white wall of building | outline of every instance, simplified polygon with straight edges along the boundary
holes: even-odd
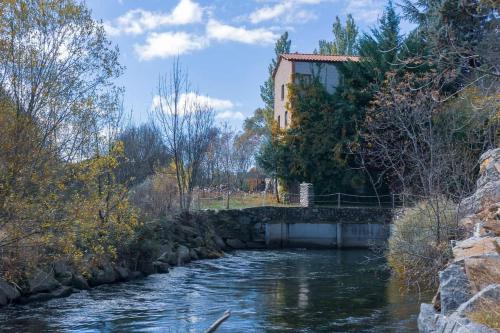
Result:
[[[284,128],[285,122],[286,103],[288,99],[288,92],[287,85],[291,82],[293,69],[292,62],[281,58],[281,61],[275,75],[274,80],[274,117],[275,121],[280,121],[280,128]],[[281,94],[282,86],[284,87],[284,99],[281,98]]]

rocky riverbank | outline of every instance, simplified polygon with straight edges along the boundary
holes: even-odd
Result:
[[[193,260],[218,258],[224,255],[224,251],[237,248],[262,247],[260,242],[253,242],[252,228],[235,218],[223,219],[216,227],[213,222],[213,216],[217,216],[217,211],[207,213],[183,213],[167,221],[156,221],[148,223],[140,230],[136,240],[129,245],[125,253],[120,254],[120,260],[116,262],[101,261],[95,265],[78,269],[67,262],[58,260],[46,267],[37,267],[23,279],[14,283],[9,283],[4,280],[0,279],[0,306],[41,301],[68,296],[75,292],[105,284],[124,282],[156,273],[168,273],[171,267],[186,264]]]
[[[461,203],[461,213],[465,216],[460,222],[460,226],[469,237],[453,245],[453,259],[439,275],[440,286],[432,304],[422,304],[418,321],[418,326],[421,333],[471,333],[490,333],[498,332],[500,317],[500,191],[500,148],[486,152],[480,158],[480,177],[477,182],[477,189],[475,193]]]

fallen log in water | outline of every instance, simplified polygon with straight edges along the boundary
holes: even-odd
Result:
[[[207,333],[212,333],[216,331],[223,322],[229,318],[231,314],[229,310],[226,310],[222,316],[218,319],[210,326],[206,332]]]

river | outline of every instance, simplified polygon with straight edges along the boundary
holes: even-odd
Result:
[[[67,298],[0,309],[0,332],[202,332],[227,309],[231,310],[231,316],[217,332],[417,332],[416,323],[419,300],[415,295],[401,295],[399,288],[380,267],[384,263],[379,260],[367,260],[372,254],[365,250],[280,250],[276,251],[239,251],[231,253],[222,259],[197,261],[186,266],[173,268],[169,274],[155,275],[127,283],[101,286],[88,291],[76,293]]]

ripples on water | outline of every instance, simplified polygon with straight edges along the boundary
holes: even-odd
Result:
[[[416,316],[418,309],[418,300],[410,295],[401,296],[398,287],[388,281],[388,276],[379,269],[380,262],[365,262],[370,253],[364,250],[318,251],[283,250],[279,251],[240,251],[232,253],[221,259],[198,261],[184,267],[176,267],[168,274],[150,276],[144,279],[122,284],[103,286],[44,303],[9,308],[0,310],[0,332],[202,332],[227,309],[232,311],[231,316],[217,332],[416,332]]]

